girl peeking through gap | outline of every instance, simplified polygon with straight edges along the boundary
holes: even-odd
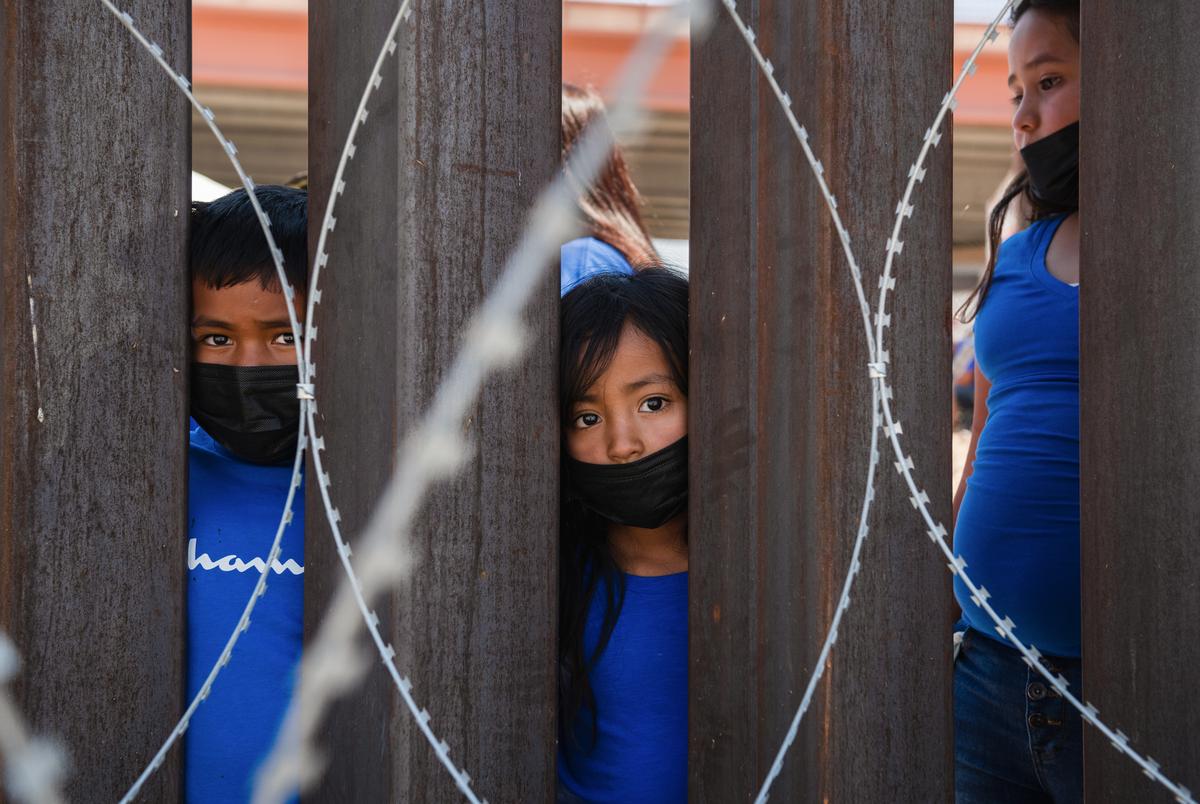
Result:
[[[668,270],[652,266],[633,274],[598,274],[577,285],[562,299],[560,381],[563,440],[559,645],[560,750],[558,760],[559,804],[575,802],[685,802],[687,789],[687,492],[688,286],[685,278]]]

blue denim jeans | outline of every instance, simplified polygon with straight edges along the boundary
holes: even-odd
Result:
[[[1040,674],[1027,666],[1017,649],[967,627],[955,664],[954,683],[956,804],[1072,804],[1082,801],[1082,720],[1078,713]],[[1049,670],[1063,674],[1075,696],[1081,696],[1081,660],[1046,656],[1043,661]]]

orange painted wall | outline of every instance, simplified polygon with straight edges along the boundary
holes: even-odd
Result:
[[[959,123],[985,125],[1008,126],[1011,121],[1012,111],[1007,83],[1008,68],[1007,61],[1008,34],[1005,32],[994,42],[987,45],[976,62],[977,71],[964,82],[957,97],[958,107],[955,113],[955,121]],[[954,76],[957,77],[970,54],[981,39],[986,25],[956,25],[954,37]]]
[[[580,85],[592,85],[605,96],[633,45],[637,35],[579,30],[566,30],[564,35],[562,73],[564,81]],[[665,62],[652,79],[647,90],[646,105],[655,110],[684,112],[688,110],[690,93],[690,46],[687,40],[677,40],[670,48]]]
[[[307,49],[307,15],[303,11],[267,10],[205,5],[197,1],[193,6],[193,83],[305,91],[307,87],[308,70]]]
[[[307,86],[307,18],[304,10],[270,10],[195,3],[193,9],[193,77],[194,83],[304,91]],[[640,4],[598,3],[585,0],[568,0],[564,5],[563,79],[573,83],[593,85],[604,94],[653,12]],[[960,123],[1007,126],[1011,114],[1006,87],[1006,34],[982,52],[976,75],[969,77],[960,92],[956,121]],[[671,46],[666,62],[649,85],[648,106],[661,111],[686,111],[689,103],[689,44],[682,37]],[[955,31],[954,57],[956,74],[982,34],[983,26],[959,24]]]

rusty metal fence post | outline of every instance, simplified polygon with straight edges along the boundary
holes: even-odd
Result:
[[[554,176],[559,158],[560,4],[549,0],[456,0],[417,4],[383,79],[351,162],[316,317],[317,424],[344,530],[352,544],[388,475],[397,442],[423,411],[460,341],[469,316],[495,281],[537,191]],[[378,609],[416,696],[481,794],[493,801],[550,801],[554,780],[558,457],[556,404],[557,279],[550,270],[527,319],[533,348],[521,366],[490,381],[465,434],[475,448],[470,468],[434,493],[414,531],[417,571],[411,582]],[[335,709],[321,735],[333,763],[312,800],[446,802],[459,796],[377,662],[367,683]],[[391,1],[355,5],[317,0],[310,4],[310,158],[314,236],[357,99],[396,6]],[[341,572],[314,483],[310,483],[306,529],[306,629],[315,627]]]
[[[65,795],[76,801],[117,800],[142,768],[183,709],[188,285],[186,266],[190,133],[187,101],[99,4],[21,3],[6,4],[0,15],[0,347],[0,628],[12,635],[26,662],[17,684],[20,705],[36,731],[59,737],[70,753],[72,769]],[[186,64],[190,48],[189,3],[169,0],[132,3],[129,10],[166,51]],[[177,751],[146,790],[146,800],[177,801],[180,777]]]
[[[1080,323],[1082,616],[1084,697],[1099,708],[1102,719],[1127,733],[1133,745],[1162,764],[1166,773],[1195,792],[1200,790],[1200,619],[1200,498],[1195,488],[1200,472],[1200,436],[1195,414],[1200,358],[1194,344],[1200,325],[1200,147],[1200,84],[1200,56],[1193,36],[1200,23],[1200,6],[1181,0],[1134,6],[1109,0],[1085,0],[1082,9],[1081,252]],[[1089,801],[1167,801],[1133,763],[1117,756],[1100,733],[1085,730],[1085,793]]]
[[[739,34],[722,9],[708,39],[693,44],[691,190],[691,502],[690,799],[697,802],[746,802],[757,791],[788,728],[833,612],[855,534],[869,456],[871,389],[865,366],[868,350],[848,268],[800,148]],[[860,579],[825,677],[772,797],[786,801],[947,801],[952,793],[951,635],[953,601],[949,577],[884,454]],[[738,5],[811,135],[852,236],[872,304],[895,209],[913,160],[951,77],[952,5],[948,0],[889,3],[749,0]],[[950,505],[949,433],[950,152],[948,135],[920,189],[907,245],[897,266],[901,279],[889,335],[896,403],[938,516],[947,522]]]

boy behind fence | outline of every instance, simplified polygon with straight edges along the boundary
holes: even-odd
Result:
[[[197,693],[223,649],[262,571],[278,527],[292,476],[299,421],[296,352],[287,306],[266,241],[245,190],[238,190],[208,204],[194,204],[191,217],[192,343],[189,490],[187,663],[189,698]],[[206,701],[198,708],[185,739],[185,799],[192,803],[249,801],[255,771],[274,741],[290,696],[302,643],[304,494],[301,486],[294,497],[294,517],[283,533],[280,556],[271,564],[267,590],[253,611],[251,628],[242,636]],[[296,315],[302,321],[307,269],[307,196],[303,191],[280,187],[259,187],[255,194],[270,219],[289,282],[297,289]]]

